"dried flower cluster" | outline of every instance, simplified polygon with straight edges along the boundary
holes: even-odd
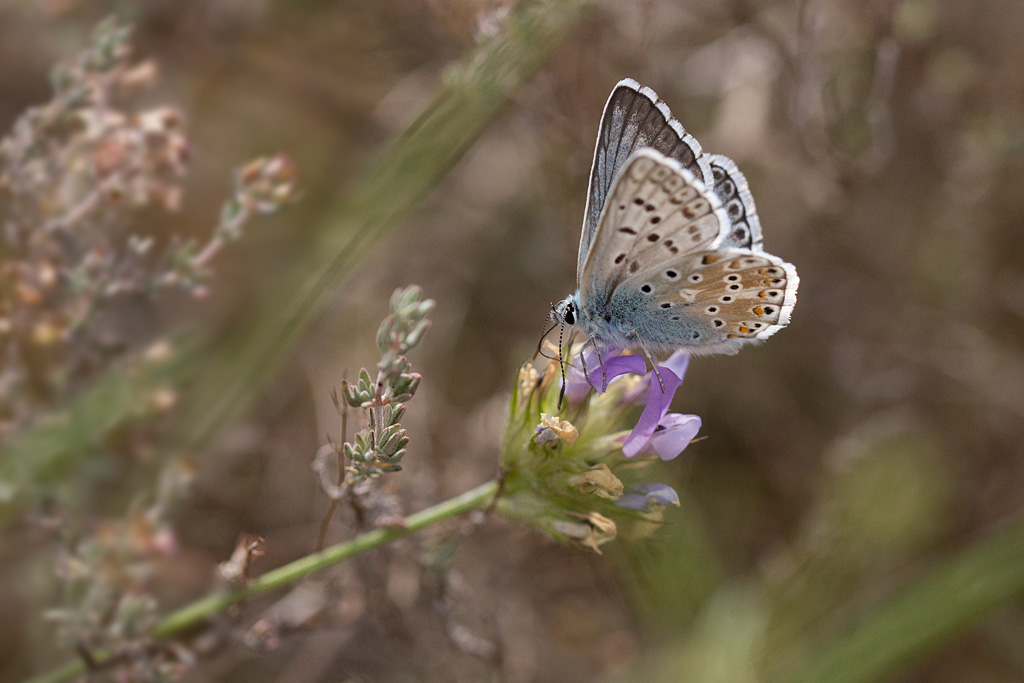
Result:
[[[106,666],[117,665],[123,680],[144,680],[167,681],[177,680],[191,662],[191,655],[182,647],[162,646],[153,642],[150,633],[160,616],[158,603],[152,594],[158,567],[178,550],[177,538],[168,520],[170,509],[188,489],[194,474],[193,468],[183,463],[176,463],[163,471],[154,500],[125,519],[101,522],[86,535],[69,520],[51,520],[49,525],[65,536],[64,547],[57,560],[56,573],[61,588],[60,607],[47,611],[48,618],[57,623],[57,638],[89,661],[97,653],[104,653]]]
[[[156,79],[156,64],[132,60],[129,28],[108,20],[97,27],[86,50],[52,70],[52,99],[25,112],[0,141],[0,223],[3,227],[0,263],[0,438],[60,409],[83,387],[110,371],[116,361],[121,372],[139,375],[173,357],[174,347],[156,331],[121,331],[159,291],[174,289],[197,298],[205,294],[211,261],[224,245],[239,238],[250,216],[274,212],[295,198],[295,168],[282,156],[258,159],[241,166],[208,239],[200,241],[142,233],[132,220],[138,209],[177,210],[182,202],[181,184],[192,152],[181,111],[171,106],[138,109],[132,105],[133,95]],[[193,658],[184,647],[154,642],[150,634],[160,615],[155,593],[163,567],[178,546],[170,520],[172,509],[190,485],[192,465],[169,457],[162,463],[154,492],[143,486],[126,518],[96,521],[75,517],[52,503],[36,520],[59,540],[54,563],[59,606],[46,614],[56,623],[57,639],[77,652],[89,668],[116,668],[118,680],[176,681]],[[179,398],[173,387],[140,383],[140,398],[157,414],[171,409]],[[125,440],[129,448],[143,450],[153,445],[140,431],[138,439]],[[0,497],[10,498],[15,493],[0,486]],[[125,359],[127,350],[149,348]]]
[[[132,211],[149,206],[174,211],[182,202],[181,184],[192,149],[184,128],[184,115],[172,105],[137,110],[131,103],[134,95],[157,78],[155,63],[133,61],[129,44],[130,29],[109,20],[98,26],[84,52],[54,68],[51,75],[53,95],[50,101],[26,111],[0,141],[0,222],[3,226],[4,256],[0,266],[0,435],[23,425],[32,414],[55,407],[87,381],[97,376],[129,347],[146,341],[118,331],[126,304],[172,287],[196,296],[204,295],[209,262],[225,243],[237,238],[250,214],[271,212],[294,197],[294,169],[285,158],[251,161],[236,174],[235,185],[206,244],[176,238],[166,239],[134,230]]]
[[[664,483],[636,481],[637,473],[657,456],[666,461],[680,454],[695,436],[701,424],[700,417],[667,412],[671,401],[684,376],[689,357],[678,352],[657,369],[659,380],[649,373],[641,355],[617,355],[598,363],[596,356],[585,358],[585,366],[592,369],[587,377],[573,362],[568,369],[565,387],[564,417],[554,415],[559,402],[561,368],[557,360],[526,363],[520,370],[502,450],[503,490],[497,509],[505,515],[526,522],[558,540],[599,552],[599,546],[617,537],[617,520],[659,520],[664,506],[680,504],[677,493]],[[579,359],[579,348],[575,348],[571,357]],[[625,428],[635,420],[632,430]]]

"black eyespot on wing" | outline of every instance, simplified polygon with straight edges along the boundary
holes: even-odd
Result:
[[[652,288],[649,284],[646,284],[641,287],[641,291],[644,293],[650,293]]]
[[[621,227],[618,231],[627,234],[633,235],[637,234],[637,231],[629,227]]]
[[[619,254],[614,260],[615,265],[616,264],[620,264],[625,258],[625,254]]]
[[[671,303],[666,302],[661,304],[661,308],[666,309],[671,308]]]

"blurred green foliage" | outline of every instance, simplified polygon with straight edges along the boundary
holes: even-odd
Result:
[[[395,286],[417,281],[439,303],[421,354],[423,410],[408,426],[412,445],[397,489],[415,510],[494,476],[506,392],[522,359],[532,353],[549,302],[569,291],[597,119],[611,83],[630,75],[655,88],[709,151],[730,154],[750,180],[770,250],[797,264],[803,282],[792,326],[763,346],[727,359],[695,359],[676,405],[704,417],[704,439],[664,469],[683,501],[650,536],[622,534],[600,559],[577,554],[496,522],[463,537],[444,571],[426,570],[402,543],[322,579],[341,598],[313,629],[294,628],[268,653],[221,642],[198,666],[210,680],[332,680],[342,674],[366,680],[507,680],[876,681],[1024,680],[1021,598],[1024,593],[1024,334],[1024,254],[1016,246],[1024,216],[1024,100],[1020,30],[1024,6],[993,1],[793,2],[599,2],[589,21],[579,22],[579,3],[524,3],[505,20],[500,3],[156,3],[134,6],[143,47],[167,67],[171,92],[196,122],[201,165],[189,190],[209,210],[228,161],[270,148],[295,152],[306,196],[274,229],[246,237],[202,309],[169,305],[161,314],[188,331],[171,362],[140,373],[141,357],[84,393],[63,413],[4,443],[0,472],[8,484],[0,614],[0,676],[53,664],[56,653],[33,619],[42,610],[47,546],[20,512],[69,514],[87,527],[95,514],[117,514],[148,480],[138,472],[180,451],[201,462],[194,495],[177,513],[181,554],[162,568],[167,609],[198,597],[243,530],[268,536],[261,571],[309,553],[326,504],[307,465],[324,434],[336,430],[327,394],[355,359],[368,356],[380,306]],[[0,122],[42,98],[45,71],[113,4],[98,1],[0,6]],[[179,412],[157,424],[161,447],[133,460],[125,447],[152,426],[146,395],[167,384],[180,391]],[[245,633],[276,605],[268,597],[248,602],[232,621]],[[197,214],[152,219],[157,230],[203,225]],[[487,659],[451,634],[489,639],[499,654]]]

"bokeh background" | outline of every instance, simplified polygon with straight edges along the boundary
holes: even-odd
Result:
[[[1024,138],[1024,4],[1010,0],[795,0],[608,2],[594,3],[427,198],[353,264],[317,322],[238,416],[188,456],[198,466],[194,488],[174,516],[179,551],[159,571],[160,598],[170,607],[201,595],[243,531],[267,537],[259,572],[311,551],[327,502],[309,465],[318,447],[341,427],[328,393],[374,359],[374,333],[393,289],[414,282],[437,302],[433,326],[412,360],[425,379],[405,421],[412,439],[406,470],[386,481],[410,513],[493,477],[507,396],[519,364],[534,351],[550,303],[571,291],[592,151],[602,105],[615,82],[628,75],[655,89],[708,151],[730,155],[749,178],[770,251],[795,264],[802,280],[792,324],[758,349],[693,362],[675,407],[703,416],[705,438],[665,468],[683,503],[649,539],[618,539],[601,557],[570,549],[496,518],[479,527],[455,526],[329,571],[295,607],[277,595],[249,603],[220,624],[221,638],[200,657],[187,680],[274,681],[866,680],[920,682],[1024,681],[1024,613],[1012,575],[1024,564],[1020,533],[995,546],[990,575],[1004,592],[985,609],[961,608],[961,597],[990,590],[973,575],[957,585],[955,559],[1019,520],[1024,504]],[[96,21],[115,11],[136,24],[136,52],[160,63],[162,79],[146,97],[182,107],[194,151],[182,210],[138,217],[153,234],[204,234],[228,188],[230,169],[248,157],[280,151],[295,159],[302,200],[255,225],[220,260],[207,298],[168,297],[145,315],[155,329],[197,328],[229,341],[268,300],[268,281],[297,266],[344,191],[359,179],[385,143],[415,120],[456,65],[501,29],[514,4],[480,0],[355,2],[338,0],[168,1],[0,1],[0,132],[26,108],[48,98],[47,69],[80,48]],[[74,656],[39,617],[54,597],[48,586],[52,545],[26,522],[7,523],[0,591],[0,675],[14,680]],[[119,514],[129,505],[146,463],[102,455],[63,474],[85,518]],[[875,665],[856,653],[829,675],[804,668],[850,633],[866,653],[906,642],[906,650]],[[270,613],[281,626],[274,638],[261,638],[246,629]],[[952,581],[928,593],[920,582],[951,566]],[[428,563],[422,548],[452,557]],[[344,517],[330,539],[346,536]]]

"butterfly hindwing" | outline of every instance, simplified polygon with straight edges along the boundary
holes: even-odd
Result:
[[[676,161],[707,186],[711,185],[713,178],[710,165],[699,144],[672,115],[668,107],[651,88],[642,86],[632,79],[624,79],[615,86],[606,104],[598,134],[591,174],[584,222],[579,249],[577,278],[582,278],[583,266],[592,243],[611,187],[621,168],[633,152],[642,148],[651,148]]]
[[[761,227],[754,202],[745,177],[738,169],[732,160],[722,155],[709,155],[707,158],[711,165],[715,192],[725,207],[732,227],[723,243],[739,248],[762,249]]]
[[[609,300],[611,294],[619,284],[640,272],[677,257],[716,246],[730,225],[718,198],[677,162],[651,149],[642,149],[632,154],[623,166],[612,187],[592,245],[581,271],[580,285],[581,301],[586,308],[588,302],[598,305]]]
[[[764,339],[788,324],[795,303],[799,279],[793,266],[772,255],[759,251],[723,246],[717,249],[685,255],[659,263],[623,282],[613,294],[609,309],[622,309],[622,302],[635,301],[637,334],[651,345],[669,348],[688,347],[692,353],[726,353],[737,350],[746,341]]]

